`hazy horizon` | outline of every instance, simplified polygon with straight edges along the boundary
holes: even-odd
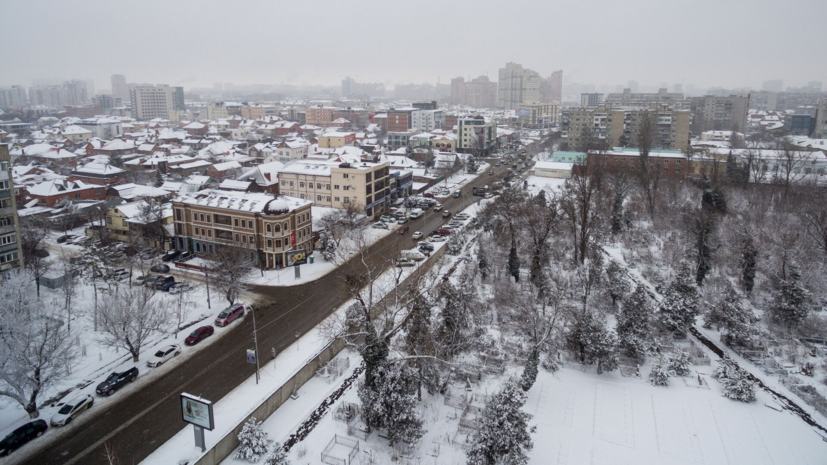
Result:
[[[6,49],[0,84],[30,86],[33,79],[94,79],[96,90],[109,89],[111,74],[124,74],[129,82],[211,87],[213,83],[338,86],[346,75],[362,82],[383,82],[389,89],[397,84],[450,82],[451,78],[487,75],[496,82],[498,69],[512,60],[547,77],[555,70],[563,69],[566,82],[613,86],[633,80],[643,85],[684,83],[698,87],[759,88],[764,80],[782,79],[785,87],[800,87],[811,81],[827,81],[827,63],[809,52],[827,41],[827,28],[818,23],[827,15],[827,1],[794,0],[783,5],[733,0],[725,3],[703,0],[682,4],[640,1],[612,2],[605,0],[557,3],[516,0],[504,4],[488,1],[447,3],[427,0],[408,5],[363,0],[346,4],[321,0],[310,5],[252,1],[240,4],[213,1],[141,2],[140,8],[118,2],[94,0],[69,3],[34,0],[5,0],[0,42],[15,45]]]

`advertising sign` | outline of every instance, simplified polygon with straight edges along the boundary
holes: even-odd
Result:
[[[483,187],[473,187],[473,190],[472,195],[476,197],[482,197],[486,194],[486,189]]]
[[[292,266],[306,264],[308,260],[307,256],[307,252],[304,250],[293,251],[287,252],[287,266]]]
[[[291,245],[295,245],[296,243],[296,233],[294,230],[290,235]]]
[[[256,362],[256,357],[255,350],[251,349],[247,349],[247,359],[248,363],[255,364]]]
[[[517,110],[517,116],[523,117],[527,117],[531,116],[531,111],[527,109],[519,109],[521,110]]]
[[[214,418],[212,402],[193,395],[185,393],[180,394],[182,413],[182,418],[184,421],[208,430],[214,430]]]

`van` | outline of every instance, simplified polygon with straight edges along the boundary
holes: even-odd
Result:
[[[423,215],[423,211],[421,209],[417,208],[417,209],[412,210],[409,216],[410,216],[411,219],[416,219],[422,216]]]

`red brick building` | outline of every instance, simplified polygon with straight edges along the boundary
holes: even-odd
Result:
[[[82,181],[52,180],[31,187],[27,189],[27,198],[38,200],[38,205],[54,208],[67,201],[82,200],[104,200],[106,197],[106,186],[86,184]]]
[[[387,132],[406,132],[407,130],[412,128],[412,112],[416,109],[413,108],[409,109],[391,109],[387,114]]]

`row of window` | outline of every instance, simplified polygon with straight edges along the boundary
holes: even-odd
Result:
[[[12,233],[1,236],[0,237],[0,245],[5,245],[12,244],[17,242],[17,238],[16,233]]]
[[[1,264],[18,260],[18,253],[17,251],[13,251],[5,254],[0,254],[0,264]]]

